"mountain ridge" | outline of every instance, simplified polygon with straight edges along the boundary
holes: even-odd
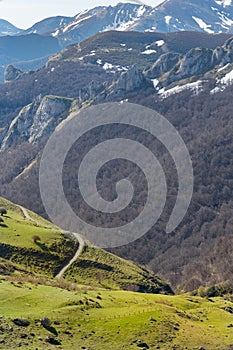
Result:
[[[233,33],[233,7],[232,3],[215,0],[196,1],[192,0],[168,0],[154,8],[149,6],[129,3],[119,3],[114,6],[99,6],[79,13],[73,17],[58,16],[46,18],[39,22],[35,23],[32,27],[25,30],[16,30],[15,35],[1,36],[6,38],[3,46],[3,51],[0,57],[0,66],[6,67],[7,64],[17,64],[17,68],[25,70],[35,70],[41,67],[45,62],[45,58],[72,44],[80,43],[98,33],[115,30],[119,31],[160,32],[195,31],[209,33]],[[26,53],[30,56],[31,52],[35,52],[33,60],[25,58],[22,60],[16,52],[12,54],[7,54],[11,45],[12,37],[17,46],[22,45],[21,51]],[[43,42],[43,54],[40,52],[37,53],[32,41],[25,39],[32,34],[36,34],[40,36],[40,41]],[[27,45],[19,42],[24,35],[24,41],[28,41]],[[48,38],[50,38],[50,43],[54,40],[53,49],[49,43]],[[3,78],[3,67],[0,72]]]

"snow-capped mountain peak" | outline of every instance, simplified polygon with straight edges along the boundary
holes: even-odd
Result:
[[[58,29],[52,33],[53,36],[59,38],[60,42],[64,44],[80,41],[97,33],[112,30],[117,30],[121,31],[130,30],[132,26],[146,16],[150,14],[152,8],[146,5],[142,5],[129,3],[120,3],[115,6],[101,6],[94,8],[90,10],[83,11],[79,13],[74,17],[73,21]]]
[[[200,31],[210,33],[233,33],[233,9],[232,0],[185,0],[181,1],[175,0],[167,0],[155,8],[142,4],[124,3],[120,3],[115,6],[102,6],[87,10],[77,14],[72,21],[54,31],[52,35],[58,38],[63,47],[71,43],[79,42],[97,33],[111,30],[126,31],[159,32],[194,31]]]

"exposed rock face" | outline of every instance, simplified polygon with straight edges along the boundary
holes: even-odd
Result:
[[[5,70],[4,73],[4,80],[5,82],[15,80],[21,75],[24,73],[19,69],[16,68],[12,65],[8,65]]]
[[[20,79],[26,76],[27,75],[34,73],[35,72],[31,70],[24,72],[21,70],[17,68],[12,65],[8,65],[5,70],[4,73],[4,82],[9,82],[11,81]]]
[[[134,91],[140,88],[145,84],[148,84],[147,80],[142,72],[138,67],[134,65],[126,72],[121,73],[121,74],[118,80],[98,95],[96,96],[95,101],[99,103],[103,101],[111,100],[113,96],[116,97],[124,95],[124,94],[129,92]]]
[[[141,87],[144,82],[145,82],[145,78],[141,70],[138,69],[135,65],[126,72],[122,73],[119,79],[115,85],[114,91],[125,92],[130,92],[135,90]]]
[[[205,49],[195,48],[196,49],[191,49],[178,63],[170,73],[168,79],[167,77],[166,85],[168,85],[173,82],[179,80],[189,77],[198,75],[203,74],[212,68],[211,65],[213,51],[209,49]]]
[[[39,96],[34,102],[24,107],[13,121],[11,124],[2,144],[2,149],[9,146],[15,142],[18,138],[24,141],[29,141],[27,142],[33,143],[39,140],[43,137],[50,135],[54,130],[59,123],[68,116],[73,100],[65,98],[52,96],[45,96],[43,99]]]
[[[78,106],[81,107],[83,103],[91,99],[93,99],[99,94],[106,88],[105,84],[95,81],[92,81],[88,86],[83,88],[79,90],[79,95],[77,99]]]
[[[177,53],[176,53],[168,52],[170,53],[163,54],[154,64],[150,69],[145,72],[147,73],[145,73],[148,78],[153,79],[159,77],[163,74],[166,73],[172,69],[179,61],[181,57],[181,55]]]
[[[160,86],[166,87],[175,82],[180,81],[187,78],[200,76],[212,70],[217,66],[221,67],[233,62],[233,38],[230,38],[222,47],[218,47],[214,50],[206,48],[194,48],[182,56],[179,54],[170,52],[161,56],[150,69],[145,72],[146,77],[153,79],[158,79]]]
[[[223,47],[221,51],[221,55],[220,58],[222,59],[221,62],[221,63],[223,66],[229,63],[233,62],[233,38],[228,39]]]

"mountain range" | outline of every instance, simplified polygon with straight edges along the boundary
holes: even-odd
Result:
[[[233,6],[231,1],[209,0],[199,1],[189,0],[167,0],[155,8],[145,5],[139,5],[127,3],[120,3],[115,6],[101,6],[88,10],[82,12],[73,17],[58,16],[47,18],[35,24],[30,28],[23,30],[16,28],[8,22],[4,20],[0,20],[0,35],[6,38],[0,44],[0,73],[2,80],[4,68],[7,64],[13,64],[22,70],[34,70],[43,66],[50,55],[59,51],[70,44],[78,43],[98,33],[111,30],[124,31],[159,32],[196,31],[211,33],[233,33]],[[24,57],[19,56],[16,50],[10,50],[13,40],[10,36],[16,36],[14,42],[17,46],[21,46],[21,51],[24,52]],[[33,34],[38,34],[43,50],[35,50],[34,39]],[[47,37],[51,37],[49,41]],[[53,44],[51,44],[53,37]]]
[[[5,20],[1,20],[0,35],[31,34],[51,35],[57,37],[65,45],[71,42],[77,42],[95,34],[99,32],[110,30],[131,30],[157,32],[195,31],[200,31],[210,33],[232,33],[233,15],[233,6],[232,1],[228,0],[167,0],[156,7],[152,7],[145,5],[140,5],[129,3],[120,3],[115,6],[99,6],[92,9],[83,11],[72,17],[59,16],[47,18],[35,24],[31,27],[25,30],[18,29]]]
[[[162,217],[156,226],[142,238],[127,246],[114,249],[114,253],[148,266],[155,272],[170,281],[175,290],[191,290],[203,285],[210,285],[231,279],[232,256],[230,248],[232,240],[232,225],[231,221],[232,205],[231,155],[232,151],[232,91],[233,47],[231,34],[213,34],[194,32],[152,33],[109,31],[94,36],[80,43],[69,46],[49,59],[45,67],[29,74],[19,71],[13,67],[8,67],[6,76],[7,83],[0,85],[0,96],[1,116],[0,123],[1,139],[0,167],[5,170],[0,175],[1,195],[25,206],[46,217],[39,191],[38,172],[41,153],[48,138],[57,126],[74,112],[93,104],[112,101],[138,103],[156,110],[165,115],[179,131],[183,137],[192,156],[195,178],[194,195],[188,214],[176,231],[169,235],[164,233],[166,220],[174,203],[177,186],[171,161],[162,148],[158,147],[160,162],[164,164],[169,184],[169,199]],[[80,156],[93,144],[94,140],[101,140],[101,134],[88,135],[88,143],[70,153],[64,168],[66,194],[76,211],[82,205],[78,189],[74,188],[72,174],[77,172]],[[112,182],[116,181],[118,176],[127,176],[135,170],[129,165],[114,164]],[[97,221],[98,226],[107,219],[84,207],[81,212],[85,220]],[[107,168],[102,176],[107,182],[100,183],[100,192],[112,188],[108,180],[112,170]],[[113,218],[112,225],[124,224],[129,214]],[[140,199],[139,204],[145,195],[144,180],[139,175]],[[112,139],[122,131],[113,128],[104,132]],[[129,138],[145,138],[134,131],[128,133],[124,131]],[[70,224],[63,218],[64,226]],[[130,211],[138,210],[133,206]],[[12,72],[17,76],[12,78]]]
[[[210,349],[233,350],[232,318],[233,310],[232,298],[233,190],[233,120],[232,116],[233,104],[233,6],[230,0],[220,1],[167,0],[155,8],[144,5],[120,4],[113,6],[100,6],[71,17],[58,16],[45,19],[26,30],[21,30],[4,21],[0,21],[0,62],[4,82],[0,83],[0,274],[1,291],[0,348],[7,349],[23,348],[100,349],[106,348],[159,349]],[[117,198],[116,184],[123,179],[129,180],[134,190],[132,199],[122,211],[110,214],[95,210],[84,200],[77,180],[81,162],[89,152],[103,141],[122,138],[137,142],[150,149],[161,165],[166,179],[167,195],[165,206],[160,218],[148,232],[133,242],[116,248],[100,249],[86,239],[85,232],[74,224],[63,209],[57,210],[53,219],[59,227],[50,222],[41,197],[39,174],[42,155],[48,140],[55,130],[62,132],[73,117],[85,114],[88,108],[103,108],[101,104],[111,102],[122,109],[132,104],[146,107],[163,115],[181,135],[191,156],[194,176],[193,196],[186,215],[176,229],[167,234],[166,227],[179,193],[179,175],[172,156],[161,142],[145,130],[121,124],[103,125],[88,131],[73,144],[65,158],[62,171],[62,185],[65,196],[73,211],[88,224],[103,228],[122,227],[142,212],[148,197],[148,185],[144,172],[132,162],[120,157],[104,164],[96,176],[96,189],[107,202]],[[52,181],[50,185],[57,197],[56,176],[52,160],[48,167]],[[148,220],[155,215],[152,208],[143,219]],[[143,160],[149,165],[150,159],[146,154]]]

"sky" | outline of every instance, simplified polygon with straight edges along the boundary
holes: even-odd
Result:
[[[17,27],[24,29],[28,28],[35,23],[47,17],[59,15],[71,16],[75,15],[81,11],[86,9],[101,5],[113,5],[119,2],[134,2],[134,1],[128,1],[120,0],[116,1],[100,0],[87,0],[83,1],[79,0],[0,0],[0,18],[7,20]],[[148,5],[155,6],[164,1],[161,0],[145,0],[145,2],[143,0],[139,1],[135,1],[136,2],[143,2]]]

